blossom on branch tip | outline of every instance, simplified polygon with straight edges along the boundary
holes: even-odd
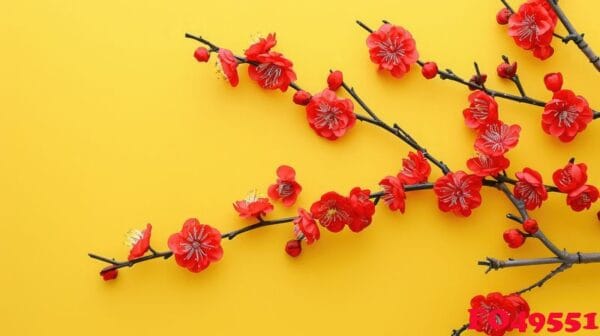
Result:
[[[596,202],[599,197],[599,192],[597,188],[591,185],[583,185],[577,189],[568,193],[567,198],[567,204],[575,211],[582,211],[590,208],[592,203]]]
[[[271,212],[274,208],[272,204],[270,203],[268,198],[260,197],[255,190],[250,192],[245,199],[237,201],[233,204],[235,210],[238,212],[240,217],[247,218],[264,216],[266,213]]]
[[[284,206],[289,206],[293,205],[302,189],[301,185],[295,180],[295,170],[287,165],[283,165],[278,168],[276,173],[278,177],[275,184],[272,184],[268,189],[268,196],[274,200],[281,200]]]
[[[310,126],[318,135],[329,140],[335,140],[345,135],[348,130],[354,126],[356,119],[354,112],[354,105],[350,99],[342,98],[338,98],[333,90],[325,89],[321,93],[314,95],[306,107],[307,118]]]
[[[583,163],[576,164],[573,162],[569,162],[565,167],[557,170],[553,174],[553,181],[557,188],[562,192],[568,193],[584,185],[587,181],[587,165]]]
[[[548,194],[540,173],[530,168],[524,168],[524,171],[516,173],[518,180],[515,184],[514,189],[514,196],[518,199],[524,202],[526,209],[533,210],[541,206],[542,202],[548,198]]]
[[[409,152],[408,157],[402,159],[402,169],[398,175],[398,178],[405,184],[415,184],[422,183],[427,181],[431,172],[431,167],[428,161],[420,150],[416,152]]]
[[[372,32],[368,37],[366,41],[369,51],[371,60],[375,63],[379,65],[379,69],[383,69],[389,71],[395,77],[399,78],[409,71],[411,65],[417,62],[419,55],[416,48],[416,44],[410,32],[399,26],[395,26],[391,24],[384,24],[377,30]]]
[[[140,257],[144,255],[148,250],[150,246],[150,241],[152,228],[152,224],[147,224],[146,229],[142,230],[130,230],[127,235],[126,244],[131,247],[130,254],[129,252],[128,260],[132,260]]]
[[[473,129],[479,129],[487,124],[498,120],[498,105],[494,98],[483,91],[478,90],[471,93],[468,97],[469,103],[469,107],[463,111],[466,126]]]
[[[545,105],[542,117],[542,128],[546,133],[558,138],[563,142],[569,142],[573,140],[579,132],[582,132],[593,119],[593,113],[587,101],[584,97],[576,95],[573,91],[564,89],[555,92],[552,99]]]
[[[393,176],[387,176],[378,183],[383,188],[383,194],[382,198],[384,201],[393,212],[397,210],[404,214],[405,209],[405,203],[406,195],[403,182],[397,177]]]
[[[434,183],[434,191],[437,196],[439,209],[445,212],[451,211],[460,216],[469,216],[474,208],[479,207],[482,201],[480,191],[482,187],[482,178],[475,175],[470,175],[462,171],[451,172],[440,178]]]
[[[218,261],[222,258],[223,252],[221,245],[221,235],[219,231],[211,226],[202,224],[195,218],[191,218],[184,223],[181,231],[173,234],[169,237],[168,242],[169,249],[173,252],[176,261],[179,266],[186,268],[190,271],[196,273],[201,271],[208,267],[211,263]]]
[[[305,239],[309,245],[320,239],[320,231],[311,213],[302,208],[300,208],[298,212],[299,216],[294,220],[294,230],[299,241],[303,238]]]
[[[223,75],[226,80],[228,80],[232,87],[236,87],[239,83],[239,76],[237,71],[238,61],[230,50],[221,48],[218,52],[218,60],[217,65],[219,72]]]
[[[510,16],[508,24],[509,26],[509,35],[512,36],[517,45],[526,50],[533,50],[534,56],[542,60],[546,59],[553,54],[553,49],[550,45],[556,24],[556,19],[552,10],[549,11],[545,5],[544,7],[545,0],[538,1],[529,1],[520,6],[519,10]]]

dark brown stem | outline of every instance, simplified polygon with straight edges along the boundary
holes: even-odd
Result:
[[[290,217],[273,220],[259,220],[259,222],[249,225],[243,228],[226,233],[222,234],[221,237],[231,240],[240,234],[246,232],[260,228],[273,225],[288,223],[292,222],[299,217],[295,216],[296,217]]]
[[[555,269],[549,273],[543,278],[530,286],[516,292],[518,294],[522,294],[532,290],[533,289],[537,287],[541,287],[548,281],[558,274],[571,267],[573,265],[564,263],[559,266]]]
[[[165,251],[163,252],[159,252],[155,253],[131,260],[127,261],[117,261],[113,259],[112,260],[107,258],[90,253],[87,255],[91,258],[95,259],[114,265],[108,269],[104,269],[103,271],[114,270],[125,267],[132,267],[136,264],[142,262],[151,260],[161,258],[167,259],[171,257],[173,253],[172,251]]]
[[[561,40],[566,43],[573,41],[582,52],[589,61],[594,66],[597,71],[600,71],[600,58],[592,49],[584,39],[584,34],[580,34],[575,28],[561,8],[558,4],[558,1],[552,0],[547,0],[548,4],[551,6],[568,33],[568,35]]]
[[[468,322],[467,324],[465,324],[458,329],[456,329],[452,330],[451,336],[458,336],[462,334],[462,333],[468,329],[469,325]]]

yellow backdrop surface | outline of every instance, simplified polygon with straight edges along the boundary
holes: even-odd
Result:
[[[235,90],[216,77],[214,64],[198,64],[191,56],[198,43],[183,38],[184,32],[196,33],[240,53],[257,33],[276,32],[280,42],[277,49],[293,60],[300,85],[314,92],[323,88],[328,69],[343,69],[345,77],[384,119],[401,124],[453,169],[464,169],[466,159],[473,154],[473,133],[464,127],[462,117],[468,90],[450,82],[427,81],[415,70],[400,81],[376,72],[365,47],[365,32],[353,23],[358,18],[375,27],[382,18],[403,25],[413,33],[423,60],[433,60],[467,77],[471,74],[474,59],[490,76],[489,84],[506,91],[515,89],[494,76],[501,53],[518,61],[520,74],[528,94],[548,100],[541,78],[548,72],[562,70],[566,86],[587,97],[592,105],[600,103],[597,87],[600,78],[575,47],[555,43],[556,55],[544,63],[516,47],[493,17],[500,6],[498,1],[257,1],[38,1],[5,2],[0,15],[2,55],[0,68],[0,250],[2,269],[0,280],[0,335],[104,335],[109,334],[166,335],[444,335],[466,321],[470,297],[496,290],[509,293],[532,283],[550,271],[550,266],[510,269],[485,275],[475,262],[487,256],[523,258],[551,256],[535,241],[518,250],[508,250],[501,238],[503,230],[514,225],[503,217],[512,207],[499,192],[485,189],[483,205],[466,219],[439,212],[432,191],[410,193],[405,216],[380,207],[371,226],[360,234],[323,232],[321,240],[294,260],[283,253],[284,243],[293,236],[290,226],[270,227],[224,242],[225,258],[200,274],[192,274],[171,261],[155,260],[122,271],[116,282],[103,282],[97,274],[103,265],[86,257],[87,251],[125,259],[124,232],[150,222],[154,225],[153,246],[164,251],[168,235],[179,230],[184,220],[193,216],[226,232],[250,224],[236,216],[230,204],[254,188],[265,191],[280,164],[293,165],[304,188],[297,204],[306,208],[325,191],[336,190],[344,194],[357,185],[375,190],[381,177],[397,172],[408,147],[384,132],[362,123],[338,142],[319,139],[307,125],[303,109],[291,103],[292,93],[267,92],[254,85],[241,68],[241,84]],[[552,171],[574,157],[589,164],[590,182],[600,186],[599,121],[573,142],[565,145],[541,132],[540,109],[500,100],[501,119],[523,125],[520,145],[510,155],[512,173],[528,165],[537,168],[549,182]],[[598,312],[600,266],[577,266],[526,296],[535,312]],[[553,195],[535,215],[544,231],[560,246],[575,251],[600,251],[600,227],[594,210],[576,214],[566,207],[563,195]],[[600,11],[600,2],[567,0],[562,6],[593,46],[600,50],[600,27],[591,14]],[[295,210],[278,207],[271,217],[292,215]]]

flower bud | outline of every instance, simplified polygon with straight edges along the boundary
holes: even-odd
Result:
[[[497,66],[497,73],[499,77],[507,79],[511,79],[512,78],[516,75],[517,69],[517,63],[515,62],[511,64],[503,62]]]
[[[311,94],[306,91],[302,90],[298,90],[293,96],[293,100],[295,104],[306,106],[309,103],[312,97]]]
[[[337,70],[330,73],[327,79],[328,86],[330,90],[335,91],[342,85],[343,81],[343,74],[341,71]]]
[[[436,77],[438,72],[438,68],[436,63],[434,62],[426,62],[422,67],[422,75],[427,79],[431,79]]]
[[[116,279],[118,275],[118,269],[114,268],[116,266],[112,265],[110,266],[108,266],[101,270],[100,274],[102,277],[104,281],[108,281]]]
[[[476,75],[478,74],[474,75],[470,78],[469,83],[471,83],[479,86],[483,86],[487,79],[487,75],[486,74]],[[469,88],[471,91],[478,90],[478,88],[477,87],[469,86]]]
[[[504,240],[508,245],[511,248],[517,248],[523,245],[525,241],[526,237],[518,230],[514,229],[510,229],[506,231],[505,231],[503,235]]]
[[[600,222],[600,211],[598,211],[597,216],[597,217]]]
[[[512,13],[507,7],[503,8],[499,11],[498,12],[496,16],[497,23],[501,25],[505,25],[508,24],[510,16],[512,15]]]
[[[194,56],[198,62],[206,62],[208,61],[210,57],[210,53],[207,49],[203,47],[200,47],[196,49],[194,53]]]
[[[301,244],[302,243],[298,240],[294,239],[287,242],[285,248],[286,253],[292,257],[296,257],[301,254],[302,249]]]
[[[531,219],[527,219],[523,224],[523,227],[526,232],[530,234],[535,234],[539,229],[538,225],[537,220],[529,218]]]
[[[557,92],[557,91],[561,90],[563,83],[563,78],[561,72],[556,72],[558,73],[550,73],[544,76],[544,83],[547,89],[553,92]]]

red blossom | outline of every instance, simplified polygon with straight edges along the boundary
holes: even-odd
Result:
[[[554,51],[550,45],[556,24],[556,20],[541,3],[546,1],[529,1],[521,6],[517,12],[510,16],[509,23],[509,35],[512,36],[518,46],[526,50],[533,50],[534,56],[543,60],[551,56]]]
[[[587,182],[587,165],[583,163],[576,164],[570,161],[565,167],[557,170],[553,174],[553,181],[557,188],[562,192],[568,193],[578,188],[583,185]]]
[[[303,90],[299,90],[294,93],[293,98],[293,102],[298,105],[306,106],[310,101],[312,98],[311,94],[308,92]]]
[[[406,196],[403,183],[398,177],[392,176],[387,176],[378,183],[383,188],[383,194],[382,198],[393,212],[397,210],[404,214],[405,209],[405,202]]]
[[[542,202],[546,200],[548,197],[547,191],[543,183],[542,178],[540,173],[530,168],[526,168],[521,172],[517,172],[516,175],[518,179],[514,188],[514,194],[516,198],[521,200],[525,203],[525,207],[529,210],[532,210],[541,206]]]
[[[483,126],[478,131],[478,135],[475,142],[475,149],[479,152],[491,156],[501,156],[518,144],[521,127],[518,125],[508,125],[499,120],[490,122]]]
[[[173,234],[169,237],[168,242],[169,249],[173,252],[176,261],[178,265],[196,273],[201,271],[208,267],[211,263],[218,261],[222,258],[223,250],[220,244],[221,239],[221,235],[219,231],[211,226],[202,224],[195,218],[191,218],[184,223],[181,231]]]
[[[300,255],[302,251],[301,241],[294,239],[290,240],[286,243],[285,250],[288,255],[292,257],[296,257]]]
[[[129,255],[127,260],[132,260],[140,257],[144,255],[148,250],[150,246],[150,241],[152,228],[152,224],[147,224],[146,230],[134,230],[130,231],[128,235],[127,242],[131,247]]]
[[[530,234],[535,234],[539,229],[539,227],[537,221],[534,219],[530,218],[526,220],[525,220],[523,224],[523,227],[526,232]]]
[[[562,142],[569,142],[573,140],[578,133],[584,130],[593,119],[593,113],[587,101],[584,97],[576,95],[570,90],[559,90],[553,94],[553,99],[546,104],[544,110],[542,118],[542,127],[546,133],[559,138]]]
[[[526,301],[518,294],[503,295],[497,292],[493,292],[486,296],[480,295],[473,297],[471,300],[470,318],[469,329],[473,329],[491,336],[502,336],[508,331],[513,330],[513,326],[518,319],[526,318],[529,314],[530,308]]]
[[[372,217],[375,212],[375,207],[374,203],[370,199],[370,190],[366,189],[362,189],[358,187],[352,189],[348,198],[353,211],[353,219],[348,225],[351,231],[356,232],[360,232],[370,224],[372,220]]]
[[[599,192],[597,188],[591,185],[584,185],[571,192],[567,196],[567,204],[575,211],[582,211],[591,207],[591,204],[597,201],[599,197]]]
[[[237,71],[238,61],[230,50],[221,48],[218,52],[218,66],[220,67],[220,71],[233,87],[237,86],[239,82],[239,76]]]
[[[208,61],[210,57],[210,53],[207,49],[203,47],[200,47],[195,50],[194,55],[195,59],[199,62],[206,62]]]
[[[415,184],[425,182],[427,181],[431,172],[431,167],[424,155],[421,151],[415,152],[408,152],[408,158],[404,158],[402,161],[403,168],[398,175],[398,178],[405,184]]]
[[[341,71],[337,70],[335,71],[334,71],[329,74],[327,79],[328,87],[330,90],[335,91],[343,84],[343,74]]]
[[[345,225],[350,225],[354,220],[354,213],[351,205],[349,199],[332,191],[333,192],[328,192],[321,196],[320,200],[312,204],[310,211],[314,219],[318,221],[321,226],[332,232],[338,232],[342,230]]]
[[[320,239],[320,231],[311,213],[300,207],[299,211],[299,215],[294,221],[294,230],[299,240],[302,236],[307,240],[307,244],[311,244]]]
[[[544,76],[544,83],[547,89],[553,92],[557,92],[557,91],[561,90],[563,83],[563,78],[561,72],[556,72],[558,73],[549,73]]]
[[[415,41],[410,33],[402,27],[389,24],[383,24],[380,28],[369,35],[366,42],[369,49],[370,57],[373,62],[379,65],[379,69],[384,69],[390,71],[393,76],[399,78],[409,71],[411,65],[417,62],[419,56],[416,47]]]
[[[256,56],[258,65],[254,65],[250,64],[248,68],[248,72],[251,79],[256,81],[259,85],[261,87],[265,89],[279,89],[284,92],[286,91],[291,83],[296,80],[296,75],[292,68],[293,63],[287,59],[282,54],[272,51]]]
[[[503,156],[490,156],[482,153],[478,153],[478,156],[473,158],[468,159],[466,163],[467,167],[476,175],[481,177],[492,176],[498,176],[498,174],[509,167],[510,163],[508,159]]]
[[[276,38],[276,33],[270,33],[266,38],[260,37],[258,41],[250,46],[245,52],[246,58],[251,61],[259,61],[259,55],[265,54],[269,52],[277,43]]]
[[[116,279],[118,275],[118,268],[117,270],[113,264],[102,269],[100,273],[104,281],[108,281]]]
[[[477,90],[469,95],[468,99],[470,103],[469,107],[463,111],[466,126],[473,129],[478,129],[490,122],[497,121],[498,119],[498,105],[494,98],[490,96],[481,90]]]
[[[283,165],[277,168],[277,173],[278,177],[275,184],[272,184],[268,189],[268,194],[271,199],[276,200],[282,199],[281,200],[284,206],[290,206],[294,204],[299,194],[302,190],[301,186],[295,179],[295,170],[291,167]]]
[[[440,178],[434,183],[434,191],[438,198],[438,205],[440,210],[446,212],[452,211],[457,215],[465,216],[469,216],[473,209],[477,208],[481,203],[482,199],[480,193],[482,186],[482,179],[475,175],[470,175],[462,171],[458,171],[454,173],[451,172]]]
[[[267,213],[273,210],[273,205],[269,202],[268,198],[259,197],[255,190],[249,194],[245,199],[237,201],[233,204],[234,208],[239,214],[240,217],[247,218],[264,216]]]
[[[353,111],[354,107],[351,99],[338,98],[334,91],[326,89],[314,96],[306,107],[307,117],[310,127],[320,136],[330,140],[335,140],[343,136],[349,129],[353,127],[356,121],[356,117]]]

